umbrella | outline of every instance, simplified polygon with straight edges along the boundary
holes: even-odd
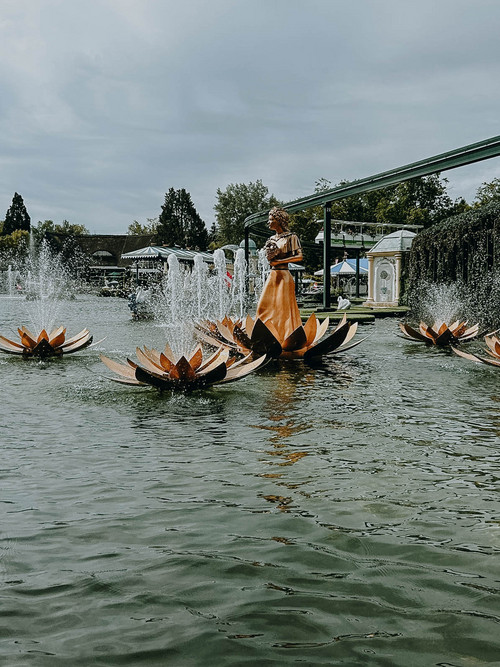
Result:
[[[123,254],[121,255],[122,259],[147,259],[160,257],[162,253],[160,248],[156,246],[148,246],[143,248]]]
[[[134,260],[160,258],[166,259],[170,255],[175,254],[180,260],[193,261],[196,255],[201,255],[204,261],[208,263],[213,263],[213,255],[206,252],[191,251],[178,248],[173,248],[162,246],[148,246],[137,250],[122,254],[121,259],[130,259]]]
[[[330,266],[330,272],[332,276],[356,275],[356,260],[352,259],[348,259]],[[361,276],[368,273],[368,259],[359,259],[359,272]],[[320,276],[324,274],[322,269],[315,272],[314,275]]]

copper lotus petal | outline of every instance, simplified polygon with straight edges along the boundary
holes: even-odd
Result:
[[[84,329],[77,334],[65,340],[65,341],[61,347],[64,348],[68,347],[72,345],[78,341],[83,339],[88,336],[89,336],[90,333],[88,329]]]
[[[323,356],[331,352],[342,345],[348,333],[350,326],[349,322],[346,321],[340,328],[335,329],[333,333],[318,343],[307,350],[304,355],[304,360],[306,361],[319,356]]]
[[[180,389],[187,390],[192,390],[212,384],[222,379],[226,374],[226,364],[222,362],[216,366],[208,373],[202,376],[196,377],[191,381],[187,381],[180,379],[173,379],[170,377],[160,376],[148,372],[139,366],[136,368],[135,376],[138,381],[148,384],[162,390]]]
[[[485,341],[492,355],[496,357],[500,358],[500,342],[496,336],[485,336]]]
[[[349,343],[356,333],[358,328],[358,323],[356,322],[351,324],[350,325],[347,334],[342,344],[342,348],[343,347]],[[366,337],[361,340],[364,340],[368,337]]]
[[[239,346],[245,350],[252,350],[252,343],[250,339],[244,331],[236,324],[233,329],[233,335],[235,339]]]
[[[198,373],[199,376],[206,375],[210,373],[223,362],[225,367],[227,362],[229,358],[229,351],[227,347],[222,346],[217,350],[217,354],[212,355],[211,359],[212,359],[211,363],[201,366]]]
[[[157,364],[140,348],[136,346],[136,354],[140,364],[146,369],[152,372],[157,373],[164,373],[164,369],[162,368],[161,364]]]
[[[306,337],[306,346],[310,346],[314,341],[316,336],[318,325],[318,321],[315,314],[313,312],[303,326]]]
[[[168,373],[170,372],[174,365],[173,363],[164,353],[160,353],[160,362],[162,369],[166,371]]]
[[[235,363],[233,368],[227,371],[225,378],[220,381],[221,384],[238,380],[265,364],[270,359],[265,355],[264,355],[248,363],[242,363],[250,358],[250,354],[240,363]]]
[[[495,366],[496,367],[500,367],[500,360],[489,359],[487,358],[481,357],[472,353],[467,353],[452,346],[452,349],[457,355],[477,363],[483,363],[489,365]]]
[[[35,346],[35,347],[29,350],[29,353],[33,355],[41,358],[45,358],[51,356],[62,355],[62,351],[61,348],[54,349],[49,343],[48,338],[42,337],[39,341]]]
[[[127,364],[121,364],[114,361],[102,354],[100,356],[101,361],[112,371],[121,377],[116,378],[114,377],[107,378],[115,382],[130,385],[145,385],[145,383],[138,381],[135,377],[135,370],[138,366],[128,358],[127,360]]]
[[[58,347],[64,343],[66,330],[64,327],[60,326],[52,330],[49,335],[48,339],[50,343],[53,347]]]
[[[445,329],[444,327],[443,331],[441,326],[439,330],[440,332],[435,341],[436,346],[442,346],[446,345],[455,340],[455,338],[449,329],[445,325]]]
[[[83,349],[88,346],[92,343],[93,337],[88,333],[86,337],[76,341],[72,344],[67,346],[65,344],[57,349],[66,354],[72,353]]]
[[[170,370],[170,377],[174,379],[191,382],[196,379],[196,373],[185,356],[181,356],[179,360],[174,367]]]
[[[222,344],[227,345],[234,345],[230,341],[226,340],[220,333],[218,330],[214,331],[210,328],[204,329],[200,324],[196,324],[195,326],[197,337],[206,343],[212,346],[217,347]]]
[[[431,342],[429,338],[425,336],[419,331],[416,330],[409,325],[405,323],[400,323],[399,326],[404,335],[405,338],[418,342],[422,342],[429,343]]]
[[[0,336],[0,349],[5,352],[9,353],[18,354],[23,354],[25,348],[22,345],[8,339],[3,336]]]
[[[216,324],[218,331],[222,338],[224,340],[230,343],[234,343],[234,341],[231,330],[221,322],[217,320]]]
[[[228,371],[227,370],[226,363],[222,362],[217,365],[213,366],[207,373],[201,374],[197,377],[197,386],[200,387],[207,386],[222,381],[226,376]]]
[[[328,328],[329,324],[329,317],[326,317],[323,321],[319,326],[317,330],[315,338],[313,342],[313,344],[314,344],[321,340],[321,339],[325,334]]]
[[[215,362],[215,361],[221,354],[226,348],[223,346],[219,346],[215,351],[207,360],[202,363],[198,370],[198,374],[202,372]],[[229,352],[228,355],[229,357]]]
[[[252,336],[253,329],[254,325],[254,321],[250,315],[247,315],[245,319],[244,324],[242,327],[247,335],[251,338]]]
[[[121,364],[116,362],[102,354],[100,356],[101,361],[112,371],[125,378],[131,379],[135,379],[135,370],[129,365]]]
[[[198,370],[202,363],[203,359],[203,352],[201,346],[199,344],[192,354],[190,360],[189,358],[189,363],[194,370]]]
[[[148,384],[162,390],[171,389],[179,385],[179,382],[177,382],[166,375],[162,376],[149,372],[140,366],[137,366],[135,373],[135,377],[137,381],[143,384]]]
[[[300,350],[306,346],[307,338],[306,334],[304,330],[303,326],[299,326],[285,340],[282,344],[282,348],[284,352],[295,351]]]
[[[470,339],[478,335],[479,329],[479,324],[477,324],[467,329],[462,333],[464,334],[460,334],[460,338],[464,340],[466,339]]]
[[[43,340],[49,341],[49,336],[46,330],[44,329],[42,329],[37,339],[37,343],[39,343]]]
[[[59,347],[64,343],[65,339],[65,331],[64,329],[61,333],[52,339],[49,339],[50,344],[54,347]]]
[[[37,338],[32,336],[29,332],[23,328],[17,330],[20,336],[22,345],[27,349],[31,349],[35,347],[37,343]]]
[[[260,356],[266,355],[272,358],[278,358],[282,351],[282,347],[277,338],[266,325],[260,319],[256,319],[253,326],[251,338],[252,346],[252,351]]]

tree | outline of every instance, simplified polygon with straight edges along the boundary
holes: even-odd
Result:
[[[7,235],[17,230],[21,230],[30,232],[30,217],[27,211],[22,197],[16,192],[14,195],[10,208],[7,210],[2,232],[3,235]]]
[[[401,183],[378,190],[350,196],[332,203],[332,219],[362,222],[377,222],[381,224],[414,225],[418,224],[427,227],[455,214],[462,212],[469,207],[463,198],[452,201],[446,190],[447,179],[440,180],[440,175],[437,173],[432,175],[410,179]],[[345,185],[347,181],[341,181],[338,185]]]
[[[159,218],[147,218],[147,224],[143,225],[136,220],[128,226],[127,233],[129,235],[141,235],[156,234],[158,229],[159,222]]]
[[[89,230],[83,225],[70,223],[68,220],[64,220],[59,224],[54,223],[52,220],[47,220],[43,221],[38,221],[37,225],[33,227],[33,230],[39,240],[47,236],[47,234],[58,234],[70,236],[80,236],[89,234]]]
[[[208,243],[208,232],[203,221],[197,212],[191,199],[191,195],[184,189],[176,190],[171,187],[166,194],[159,220],[157,231],[159,242],[171,246],[191,247],[205,250]]]
[[[490,183],[484,182],[482,184],[477,190],[475,199],[472,206],[477,207],[482,206],[493,201],[500,201],[500,178],[495,178]]]
[[[260,179],[254,183],[244,184],[229,184],[224,192],[217,188],[217,201],[214,207],[216,212],[217,240],[221,245],[230,244],[239,244],[244,236],[244,220],[251,214],[264,209],[268,209],[280,203],[273,195],[269,195],[268,187],[264,186]]]
[[[6,251],[10,254],[14,252],[22,253],[28,248],[29,242],[29,232],[22,230],[16,230],[10,234],[0,236],[0,251]]]
[[[315,245],[315,239],[318,233],[323,227],[323,208],[320,206],[316,206],[291,214],[290,229],[296,233],[301,241],[303,249],[304,264],[306,265],[307,269],[312,271],[318,268],[322,262],[322,246]],[[324,178],[320,178],[315,185],[315,193],[319,193],[331,188],[331,182]]]

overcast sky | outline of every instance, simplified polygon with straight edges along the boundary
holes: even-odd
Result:
[[[223,190],[231,183],[249,183],[260,179],[280,200],[287,201],[313,193],[316,180],[323,177],[333,182],[358,179],[500,134],[500,0],[0,0],[0,219],[4,216],[16,191],[22,195],[33,223],[47,219],[83,224],[93,233],[125,233],[130,222],[158,216],[168,188],[185,188],[208,227],[213,223],[217,188]],[[500,157],[448,172],[450,196],[472,200],[479,184],[500,176]]]

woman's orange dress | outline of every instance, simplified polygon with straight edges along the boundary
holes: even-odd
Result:
[[[299,239],[294,233],[288,231],[270,237],[264,247],[266,254],[271,265],[271,270],[265,284],[257,306],[256,317],[260,319],[265,323],[271,322],[278,335],[278,339],[281,344],[302,324],[301,318],[295,295],[295,285],[294,280],[288,268],[288,262],[298,262],[302,260],[302,252]]]

